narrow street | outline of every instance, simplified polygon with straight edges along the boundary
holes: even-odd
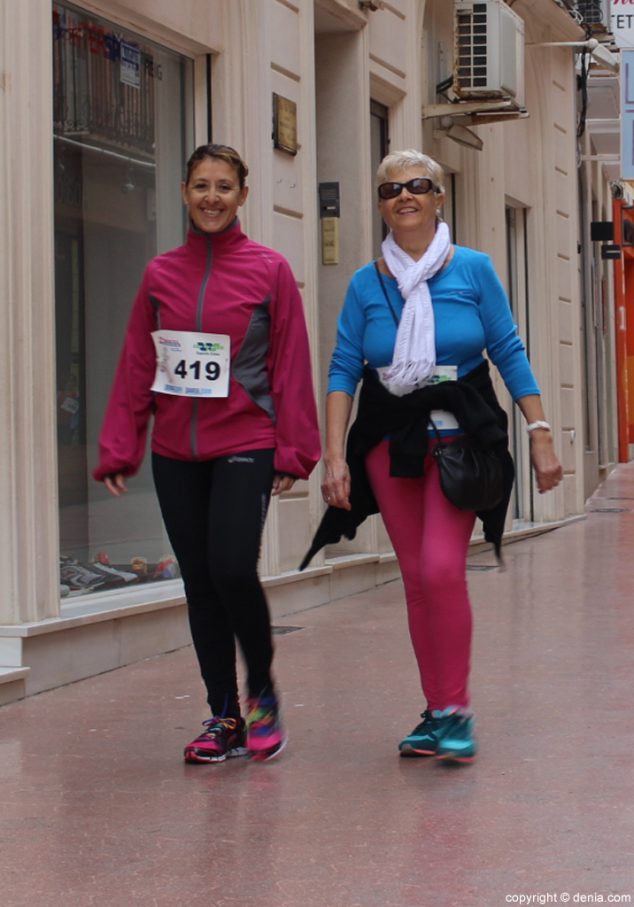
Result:
[[[290,745],[278,761],[255,765],[242,758],[216,766],[185,766],[180,753],[206,714],[193,655],[187,648],[0,708],[0,773],[3,791],[0,868],[4,884],[3,907],[89,907],[178,907],[203,903],[212,907],[496,907],[511,903],[633,903],[634,784],[631,705],[634,650],[634,464],[620,466],[589,502],[586,520],[505,547],[506,572],[495,570],[489,551],[470,557],[470,582],[475,614],[473,695],[481,753],[475,765],[450,769],[432,760],[398,759],[397,742],[416,724],[422,708],[398,582],[278,621],[277,669],[290,736]]]

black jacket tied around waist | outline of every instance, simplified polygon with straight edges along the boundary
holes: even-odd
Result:
[[[358,527],[366,518],[379,510],[365,470],[365,459],[369,451],[388,435],[390,439],[390,475],[394,477],[417,477],[422,475],[429,442],[428,429],[431,410],[446,410],[453,414],[470,443],[494,450],[502,460],[504,473],[504,496],[493,509],[478,511],[477,516],[482,520],[485,539],[493,544],[499,560],[505,520],[514,478],[514,465],[508,449],[507,416],[498,403],[490,377],[487,361],[462,378],[426,386],[400,397],[391,394],[381,383],[374,369],[366,367],[361,388],[357,416],[348,436],[346,456],[351,478],[350,511],[328,506],[299,570],[303,570],[318,551],[326,545],[337,543],[343,537],[354,539]]]

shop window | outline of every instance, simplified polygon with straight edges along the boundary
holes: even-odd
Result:
[[[193,61],[69,5],[53,3],[55,268],[58,458],[61,593],[65,596],[123,588],[174,577],[177,571],[162,525],[152,485],[148,456],[139,474],[129,480],[129,494],[115,500],[89,475],[96,464],[98,437],[130,310],[145,265],[151,257],[184,241],[185,220],[179,185],[185,160],[193,145]]]
[[[524,343],[530,358],[528,265],[527,208],[506,205],[505,209],[507,265],[507,284],[509,301],[518,332]],[[527,436],[523,428],[523,420],[518,406],[513,406],[510,428],[510,443],[516,471],[516,480],[513,493],[513,519],[529,522],[533,520],[533,494]]]
[[[381,256],[381,244],[387,233],[387,229],[376,204],[376,172],[381,161],[389,150],[389,125],[388,108],[372,99],[370,108],[371,142],[371,166],[372,174],[371,197],[373,201],[372,212],[372,223],[373,257],[377,258]]]
[[[443,205],[441,211],[441,217],[448,225],[453,243],[459,243],[458,233],[457,204],[456,177],[455,173],[445,171],[445,196]]]

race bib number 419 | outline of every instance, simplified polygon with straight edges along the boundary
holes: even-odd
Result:
[[[229,389],[230,338],[228,335],[165,330],[157,330],[152,333],[157,355],[157,366],[152,391],[160,393],[193,397],[228,397]]]

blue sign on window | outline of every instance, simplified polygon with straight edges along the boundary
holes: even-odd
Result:
[[[621,82],[621,179],[634,180],[634,50],[621,50],[621,64],[620,68]]]
[[[120,64],[121,68],[120,73],[121,82],[136,88],[140,88],[141,78],[141,54],[139,49],[122,41],[120,47]]]

